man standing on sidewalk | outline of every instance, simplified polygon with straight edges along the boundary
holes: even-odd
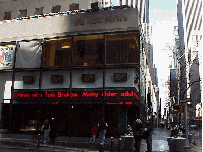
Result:
[[[48,121],[48,119],[46,119],[42,127],[42,131],[44,131],[44,143],[47,143],[49,140],[49,135],[50,125]]]
[[[146,136],[147,150],[148,152],[152,152],[152,137],[153,127],[151,122],[149,121],[151,120],[147,120],[146,123]]]
[[[140,152],[140,147],[142,139],[143,127],[142,121],[139,119],[135,120],[137,121],[134,120],[133,127],[132,125],[134,140],[135,141],[134,144],[135,152]]]
[[[99,131],[99,137],[100,141],[99,139],[100,143],[104,143],[106,131],[106,127],[108,127],[107,123],[104,121],[104,118],[102,118],[98,125]]]

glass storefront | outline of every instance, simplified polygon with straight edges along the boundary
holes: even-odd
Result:
[[[51,39],[45,40],[43,45],[42,62],[42,67],[63,67],[67,66],[90,65],[101,65],[105,60],[105,64],[118,64],[135,63],[139,63],[139,34],[136,32],[132,33],[121,33],[101,35],[94,35],[78,36],[63,38]]]
[[[31,132],[35,133],[36,129],[36,121],[39,120],[39,129],[43,124],[45,119],[51,120],[52,117],[54,117],[56,121],[57,125],[57,130],[60,136],[91,136],[91,126],[94,122],[98,123],[101,119],[103,115],[105,120],[108,124],[107,132],[107,136],[116,136],[123,133],[128,125],[132,125],[133,119],[137,117],[138,111],[138,107],[134,105],[112,105],[90,104],[77,104],[67,105],[61,104],[55,105],[28,105],[22,104],[20,105],[13,105],[12,120],[12,130],[14,133],[23,132]],[[9,105],[4,105],[4,109],[9,110]],[[4,118],[6,119],[8,114],[5,113]],[[9,126],[3,126],[6,128]]]

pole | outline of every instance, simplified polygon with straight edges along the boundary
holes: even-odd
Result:
[[[38,134],[37,147],[37,149],[40,149],[40,134]]]
[[[189,145],[188,134],[188,129],[187,120],[188,122],[187,117],[187,101],[185,101],[184,105],[185,103],[185,110],[184,108],[185,116],[185,135],[186,141],[185,139],[185,144],[184,148],[191,148],[190,143]]]
[[[100,148],[99,152],[104,152],[104,143],[100,143]]]
[[[111,139],[111,152],[114,152],[114,140],[112,136]]]
[[[122,150],[121,145],[121,138],[119,138],[118,148],[118,152],[121,152],[122,151],[121,148]]]

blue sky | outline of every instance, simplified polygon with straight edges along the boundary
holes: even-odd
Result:
[[[158,8],[164,10],[171,9],[175,9],[176,7],[176,0],[149,0],[149,3],[150,9]]]

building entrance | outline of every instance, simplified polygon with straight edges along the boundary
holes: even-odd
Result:
[[[26,105],[23,104],[19,105],[13,105],[12,116],[12,132],[36,132],[37,120],[38,120],[39,129],[42,126],[45,119],[50,119],[54,117],[56,121],[57,125],[57,130],[60,136],[91,136],[91,129],[93,122],[97,123],[101,120],[102,116],[108,124],[107,132],[107,136],[112,136],[124,134],[126,130],[128,124],[132,124],[134,118],[136,118],[137,111],[137,107],[133,105],[129,106],[123,105],[113,105],[91,104],[79,104],[67,105],[61,104],[45,105],[34,105],[28,104]],[[9,110],[8,105],[4,106],[5,110]],[[5,116],[1,118],[8,118],[8,114],[4,113]],[[4,126],[5,130],[9,126],[6,122],[7,126]]]

